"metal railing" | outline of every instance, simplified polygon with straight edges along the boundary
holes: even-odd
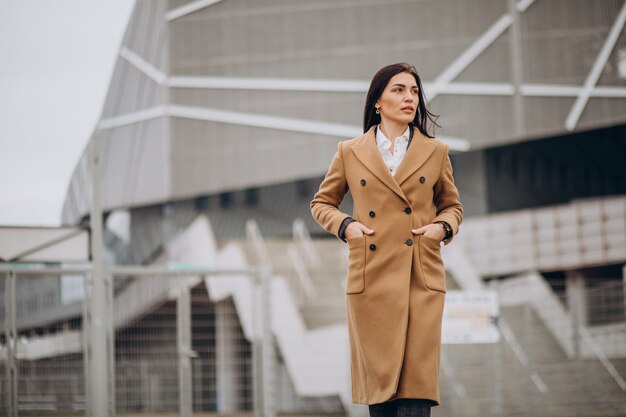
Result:
[[[4,326],[1,336],[0,356],[4,370],[4,379],[1,384],[0,412],[15,417],[20,412],[38,413],[53,412],[57,414],[83,412],[90,416],[94,401],[93,379],[102,379],[108,390],[109,416],[132,412],[177,412],[181,416],[192,416],[195,409],[217,412],[224,405],[217,402],[217,390],[225,398],[222,388],[227,389],[229,380],[240,402],[236,411],[253,412],[257,416],[273,416],[276,412],[272,408],[272,343],[269,328],[269,276],[267,268],[229,269],[188,268],[177,270],[153,267],[114,267],[105,269],[107,315],[104,323],[94,323],[90,313],[93,300],[91,296],[91,267],[24,269],[24,265],[3,264],[1,271],[4,275]],[[203,304],[218,309],[212,304],[202,283],[205,278],[217,276],[224,280],[233,275],[250,277],[253,287],[251,301],[255,330],[251,344],[242,336],[239,343],[249,344],[248,352],[243,354],[218,378],[215,373],[215,352],[228,356],[233,353],[219,351],[215,339],[200,341],[194,339],[199,332],[193,331],[192,293],[202,286],[204,295]],[[30,327],[21,326],[17,312],[24,316],[29,310],[15,289],[20,281],[55,276],[60,279],[69,274],[82,277],[83,299],[66,306],[55,303],[44,307],[51,312],[57,311],[59,316]],[[144,290],[157,288],[144,297],[141,312],[123,304],[133,301],[112,292],[115,279],[131,279]],[[93,375],[93,342],[90,330],[95,325],[105,329],[108,361],[101,375]],[[240,327],[235,309],[226,309],[233,317],[219,317],[222,321],[231,323],[231,328],[219,328],[223,332],[239,333]],[[253,378],[242,382],[228,372],[244,367]],[[72,321],[80,321],[79,331],[67,329]],[[213,319],[207,326],[215,327]],[[203,313],[213,315],[215,310]],[[133,285],[124,287],[127,292]],[[205,402],[206,397],[215,398]]]
[[[108,363],[100,377],[109,391],[109,415],[156,415],[253,414],[261,416],[313,414],[319,416],[366,415],[366,406],[350,406],[350,396],[324,389],[329,383],[325,367],[348,366],[348,357],[335,358],[334,365],[323,356],[293,358],[293,343],[303,348],[315,340],[314,334],[329,333],[328,342],[341,345],[346,328],[337,325],[313,329],[301,329],[296,336],[290,329],[270,327],[271,323],[287,323],[279,315],[285,298],[274,297],[277,282],[268,269],[256,268],[225,270],[179,266],[175,269],[162,267],[105,267],[107,319],[103,326],[114,336],[107,340]],[[539,314],[549,303],[523,279],[518,284],[492,281],[492,286],[500,295],[500,342],[480,345],[444,345],[442,352],[441,395],[442,405],[433,409],[433,414],[457,417],[511,416],[618,416],[626,414],[626,392],[620,380],[626,372],[626,359],[619,355],[624,325],[623,297],[606,294],[623,294],[624,286],[620,281],[594,288],[578,288],[582,292],[560,291],[549,296],[574,317],[565,320],[566,315]],[[3,327],[0,335],[3,378],[0,382],[0,414],[58,415],[88,414],[93,402],[91,363],[91,271],[90,267],[29,270],[6,264],[2,265]],[[28,283],[44,286],[68,276],[74,276],[73,283],[80,287],[69,301],[58,295],[52,305],[46,291],[36,300]],[[236,300],[217,290],[243,276],[254,287],[245,300]],[[551,329],[567,326],[571,352],[561,346]],[[307,396],[301,382],[312,383],[319,394]],[[288,309],[289,318],[303,313]],[[120,280],[132,281],[126,285],[113,285]],[[28,319],[36,314],[37,322]],[[208,284],[215,279],[220,285]]]

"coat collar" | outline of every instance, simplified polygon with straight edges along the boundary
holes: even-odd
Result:
[[[351,147],[356,156],[366,168],[370,171],[389,188],[406,201],[408,201],[401,187],[404,182],[425,163],[435,150],[435,146],[430,139],[421,133],[417,127],[413,127],[412,137],[406,152],[394,177],[389,171],[377,147],[375,137],[377,125],[373,125],[370,129],[355,141]]]

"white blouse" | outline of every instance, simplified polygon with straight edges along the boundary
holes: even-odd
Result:
[[[406,152],[410,133],[409,125],[403,134],[395,139],[394,153],[392,154],[389,150],[392,144],[392,143],[383,133],[380,128],[380,123],[376,130],[376,140],[377,146],[385,163],[393,176],[396,172]]]

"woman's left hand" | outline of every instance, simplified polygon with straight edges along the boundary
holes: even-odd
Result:
[[[441,224],[435,223],[431,224],[428,224],[417,229],[410,229],[414,235],[423,235],[429,238],[441,241],[445,236],[445,232]]]

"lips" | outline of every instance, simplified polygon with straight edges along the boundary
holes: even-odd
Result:
[[[402,107],[401,110],[407,112],[413,112],[414,110],[415,109],[411,106],[404,106],[406,107]]]

